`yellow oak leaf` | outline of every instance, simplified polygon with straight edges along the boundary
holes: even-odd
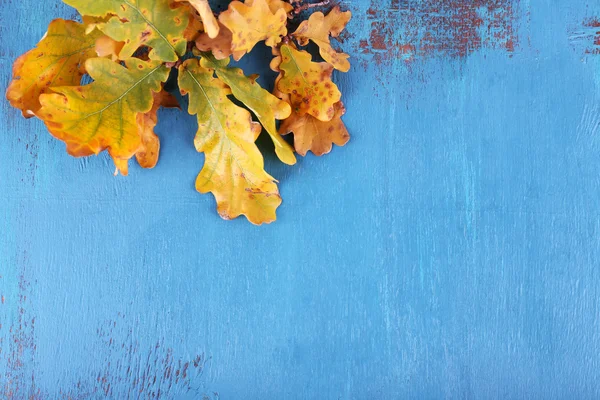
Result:
[[[207,33],[201,33],[195,41],[197,49],[204,52],[210,51],[217,60],[222,60],[228,58],[232,55],[232,35],[231,31],[219,22],[220,26],[219,33],[216,38],[210,38]]]
[[[335,114],[331,121],[321,121],[309,114],[300,115],[296,113],[293,114],[281,124],[279,132],[284,135],[293,132],[294,136],[294,146],[297,152],[305,157],[308,151],[312,151],[315,155],[320,156],[328,153],[332,150],[333,144],[340,146],[346,145],[350,137],[347,130],[341,118],[345,113],[345,108],[342,102],[335,103]]]
[[[309,114],[322,121],[329,121],[333,118],[335,113],[334,104],[340,101],[341,93],[331,79],[333,68],[330,64],[313,62],[310,54],[305,51],[300,51],[284,44],[281,48],[281,61],[279,68],[283,73],[277,84],[277,89],[281,92],[289,95],[292,111],[300,115]]]
[[[113,61],[118,60],[119,54],[124,45],[124,42],[118,42],[109,37],[105,35],[103,35],[96,40],[95,47],[96,52],[99,57],[103,57],[110,56]]]
[[[13,68],[13,78],[6,92],[6,96],[12,106],[20,109],[26,118],[33,117],[40,107],[39,98],[40,94],[47,92],[49,87],[79,85],[84,72],[83,64],[87,59],[96,57],[95,41],[101,34],[95,33],[86,36],[84,26],[76,22],[57,19],[50,23],[46,34],[36,47],[18,58],[15,62]]]
[[[112,15],[101,17],[90,16],[86,15],[82,15],[82,22],[85,27],[85,34],[89,34],[95,30],[98,26],[100,24],[106,23],[112,16]]]
[[[264,170],[264,160],[255,142],[261,130],[260,124],[253,122],[249,112],[233,103],[228,97],[231,92],[227,85],[214,77],[214,70],[203,67],[196,59],[189,59],[179,69],[179,86],[182,93],[189,96],[189,113],[197,116],[198,130],[195,140],[197,151],[205,153],[205,163],[196,181],[196,189],[202,193],[212,192],[216,200],[218,212],[223,219],[232,219],[244,214],[252,224],[270,223],[276,219],[276,209],[282,203],[275,179]]]
[[[114,14],[106,23],[97,23],[96,27],[116,41],[124,42],[125,44],[119,55],[120,60],[132,56],[139,47],[143,45],[153,48],[149,55],[150,60],[159,60],[169,62],[175,62],[186,50],[186,41],[183,34],[187,26],[188,18],[187,11],[183,8],[170,9],[168,0],[62,0],[67,4],[75,8],[83,15],[94,17],[104,17],[110,14]]]
[[[168,77],[169,69],[157,61],[146,62],[138,59],[125,59],[125,66],[104,58],[94,58],[86,61],[86,70],[94,81],[86,86],[58,87],[52,88],[53,93],[44,94],[40,96],[41,109],[35,114],[44,121],[48,129],[54,137],[65,142],[69,154],[77,157],[93,155],[107,149],[118,169],[123,175],[127,175],[127,161],[139,151],[142,144],[137,124],[137,114],[150,111],[153,105],[153,92],[161,91],[161,85]]]
[[[272,55],[275,57],[270,61],[269,65],[270,69],[275,72],[281,72],[280,68],[279,68],[282,60],[280,47],[272,47],[271,49]],[[293,49],[297,49],[293,42],[289,41],[288,46],[292,47]],[[276,84],[275,87],[276,89]]]
[[[210,38],[216,38],[219,32],[219,25],[217,20],[214,15],[210,6],[208,0],[173,0],[176,2],[186,2],[190,4],[199,14],[203,24],[205,32],[207,33]]]
[[[278,87],[279,83],[283,76],[283,73],[280,72],[278,76],[275,78],[275,82],[273,90],[273,95],[286,102],[289,104],[291,103],[290,100],[290,95],[284,93],[279,90]],[[297,113],[294,111],[292,111],[292,114]]]
[[[281,120],[288,118],[291,113],[291,108],[288,103],[279,99],[261,87],[256,80],[259,76],[245,76],[243,70],[239,68],[228,67],[229,60],[218,61],[213,58],[209,54],[205,54],[201,61],[203,67],[215,70],[218,78],[230,87],[233,95],[235,97],[247,106],[256,116],[271,138],[275,146],[276,153],[280,160],[288,165],[292,165],[296,163],[296,159],[292,148],[281,136],[278,132],[276,126],[276,119]]]
[[[267,2],[272,13],[276,13],[281,9],[283,9],[286,13],[290,13],[294,8],[291,4],[283,0],[267,0]],[[246,5],[251,6],[254,0],[246,0],[245,3]]]
[[[219,15],[219,21],[229,29],[232,33],[232,52],[235,60],[239,60],[243,55],[250,51],[259,42],[264,40],[267,46],[274,46],[281,42],[282,37],[287,34],[287,14],[284,8],[280,8],[275,12],[271,12],[270,5],[266,0],[255,0],[245,3],[236,0],[230,3],[228,9]]]
[[[281,61],[281,56],[279,55],[280,56],[275,56],[270,62],[269,66],[272,71],[276,72],[280,72],[279,65],[280,67]]]
[[[154,129],[158,122],[157,113],[160,107],[175,108],[179,108],[179,105],[175,97],[163,89],[162,91],[153,93],[153,105],[150,111],[143,113],[138,113],[136,119],[138,127],[138,131],[141,139],[141,146],[135,155],[138,162],[141,167],[150,169],[155,167],[158,161],[160,149],[160,142],[158,136],[155,134]]]
[[[283,8],[286,13],[290,13],[294,8],[291,4],[283,0],[268,0],[269,5],[272,12],[274,13],[278,10]]]
[[[335,68],[343,72],[347,72],[350,68],[350,64],[348,61],[349,55],[344,53],[339,53],[334,50],[330,43],[330,37],[338,37],[349,21],[351,17],[351,11],[341,12],[339,6],[335,6],[326,16],[321,12],[316,12],[311,15],[308,20],[302,22],[293,34],[301,46],[306,46],[310,40],[319,46],[320,54],[324,60],[329,63]]]

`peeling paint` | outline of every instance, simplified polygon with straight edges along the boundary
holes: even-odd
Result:
[[[398,60],[409,63],[417,59],[432,57],[444,57],[459,58],[464,57],[482,48],[500,49],[510,53],[514,52],[519,42],[515,26],[516,12],[518,1],[504,0],[426,0],[418,2],[406,0],[372,0],[366,16],[370,26],[369,36],[359,40],[357,52],[362,55],[364,61],[373,61],[379,65],[388,65]]]
[[[569,35],[569,40],[574,47],[581,49],[582,54],[591,55],[596,55],[600,54],[600,18],[596,17],[588,18],[584,20],[580,27],[570,30]]]
[[[107,321],[97,328],[97,338],[100,343],[99,348],[103,349],[101,355],[103,365],[101,369],[90,371],[88,378],[79,380],[72,388],[63,388],[60,394],[66,399],[91,399],[100,396],[111,398],[141,398],[146,399],[177,398],[178,395],[191,394],[198,398],[210,398],[205,392],[201,378],[208,360],[203,353],[187,357],[177,357],[174,348],[165,345],[165,339],[158,340],[152,345],[145,346],[139,343],[134,332],[140,330],[128,325],[125,314],[119,314],[118,319]]]
[[[39,398],[39,393],[36,383],[35,372],[30,372],[35,362],[36,343],[35,338],[35,320],[28,306],[28,296],[32,287],[26,276],[26,272],[29,261],[27,252],[23,252],[19,263],[20,267],[18,279],[18,296],[16,314],[9,328],[9,335],[8,352],[4,361],[7,367],[7,371],[2,388],[2,392],[5,398],[9,399],[32,398]],[[1,301],[4,305],[4,295]]]

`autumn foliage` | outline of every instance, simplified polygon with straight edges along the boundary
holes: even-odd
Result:
[[[62,0],[82,14],[81,22],[56,19],[50,23],[47,33],[34,49],[19,57],[14,63],[12,80],[7,91],[7,100],[27,118],[35,116],[42,120],[52,135],[65,143],[68,154],[78,157],[94,155],[106,150],[114,161],[117,172],[127,176],[129,160],[135,157],[142,168],[153,168],[158,162],[160,142],[155,130],[160,107],[179,107],[176,98],[164,89],[172,69],[176,69],[180,94],[189,98],[188,113],[197,117],[198,129],[194,142],[196,150],[205,154],[205,163],[196,180],[198,192],[214,194],[221,217],[231,219],[243,215],[254,224],[274,222],[281,200],[276,179],[265,171],[263,156],[255,143],[262,130],[271,137],[279,160],[288,165],[296,164],[295,152],[304,156],[310,151],[319,156],[330,152],[333,144],[343,146],[350,138],[341,118],[345,111],[340,91],[332,79],[333,70],[349,71],[348,55],[334,49],[330,38],[337,38],[350,20],[350,12],[342,12],[339,7],[324,7],[325,14],[303,0],[259,0],[231,1],[227,9],[216,16],[207,0]],[[256,75],[249,75],[231,63],[243,58],[261,41],[272,48],[273,58],[265,61],[278,74],[272,93],[259,86]],[[312,55],[304,48],[311,41],[320,54]],[[294,135],[294,147],[281,137],[290,133]],[[82,77],[88,74],[92,83],[82,85]],[[299,15],[311,14],[307,20],[299,22]]]

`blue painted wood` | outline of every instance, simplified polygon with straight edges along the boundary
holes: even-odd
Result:
[[[272,153],[267,154],[266,169],[279,180],[284,201],[275,224],[256,228],[241,219],[229,222],[218,219],[212,197],[197,194],[192,184],[204,160],[193,148],[194,119],[176,110],[161,111],[159,126],[163,152],[157,169],[148,172],[132,165],[130,177],[113,177],[109,158],[70,159],[38,120],[25,121],[5,102],[0,103],[0,384],[3,395],[15,398],[88,398],[333,399],[458,398],[598,398],[600,394],[600,140],[600,56],[592,54],[595,31],[589,19],[600,15],[600,3],[590,0],[553,1],[523,0],[509,2],[514,19],[494,27],[481,25],[480,34],[493,37],[490,43],[469,43],[466,54],[451,54],[443,36],[437,50],[423,51],[427,27],[417,36],[415,55],[390,56],[394,49],[379,49],[376,38],[391,26],[374,26],[398,12],[399,2],[344,1],[355,14],[344,46],[356,63],[350,74],[337,76],[348,110],[345,120],[352,134],[351,143],[322,158],[308,156],[292,168],[278,163]],[[74,17],[74,12],[57,1],[5,0],[0,8],[0,89],[6,90],[13,60],[36,43],[53,17]],[[493,41],[495,29],[506,30],[510,24],[518,41],[513,52]],[[433,33],[442,36],[454,27],[438,21]],[[399,25],[384,34],[403,42]],[[413,1],[423,16],[427,16],[427,1]],[[245,65],[247,72],[267,72],[252,63]]]

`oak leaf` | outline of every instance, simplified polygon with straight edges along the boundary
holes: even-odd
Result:
[[[351,17],[351,11],[341,12],[339,6],[335,6],[326,16],[321,12],[316,12],[311,15],[308,20],[302,22],[292,36],[298,40],[299,44],[303,46],[307,45],[310,40],[317,44],[319,48],[320,54],[325,61],[330,63],[334,68],[346,73],[350,68],[350,64],[348,61],[349,55],[344,53],[339,53],[335,51],[331,45],[329,37],[338,37],[349,21]]]
[[[293,112],[303,115],[307,113],[322,121],[329,121],[333,118],[335,113],[334,104],[340,101],[341,93],[331,79],[333,68],[330,64],[313,62],[309,52],[297,50],[288,45],[282,45],[281,50],[281,61],[278,67],[282,72],[281,78],[277,81],[277,89],[281,92],[289,95],[290,102]]]
[[[99,57],[103,57],[110,56],[113,61],[118,60],[119,54],[125,43],[116,41],[113,39],[105,35],[103,35],[96,40],[95,47],[96,52]]]
[[[274,46],[281,42],[283,36],[287,35],[287,13],[283,7],[279,8],[276,12],[271,11],[270,4],[265,0],[254,0],[244,3],[236,0],[230,3],[228,9],[219,15],[219,21],[232,32],[232,52],[235,60],[239,60],[243,55],[250,51],[259,42],[264,40],[267,46]]]
[[[170,76],[177,77],[181,94],[188,97],[188,113],[196,116],[198,127],[194,140],[197,151],[204,154],[204,164],[196,179],[196,189],[202,193],[213,193],[221,218],[233,219],[243,215],[253,224],[270,223],[276,219],[276,211],[282,202],[277,182],[265,169],[263,156],[255,144],[263,128],[271,136],[279,160],[291,165],[296,163],[295,151],[304,156],[310,151],[317,155],[329,153],[334,145],[343,146],[350,138],[341,118],[345,111],[338,88],[332,81],[333,70],[349,71],[348,55],[332,49],[331,38],[338,38],[352,15],[335,7],[329,14],[315,13],[289,35],[287,26],[302,12],[326,2],[299,5],[306,0],[228,0],[229,7],[216,18],[207,0],[62,0],[80,11],[83,23],[61,20],[53,21],[37,47],[16,60],[6,96],[27,117],[38,116],[53,136],[65,143],[67,152],[76,157],[96,155],[106,150],[113,159],[117,172],[127,176],[129,160],[134,157],[143,169],[157,166],[161,144],[156,132],[160,107],[178,107],[177,100],[164,89]],[[258,84],[258,75],[245,75],[242,69],[230,65],[231,57],[238,60],[253,49],[260,41],[271,47],[274,58],[269,65],[278,74],[272,94]],[[307,51],[297,49],[310,43],[319,47],[322,62],[315,61]],[[290,145],[281,135],[294,134],[294,146]]]
[[[232,35],[231,31],[219,22],[220,26],[219,33],[216,38],[210,38],[206,32],[202,33],[196,38],[195,43],[198,50],[205,52],[210,51],[217,60],[222,60],[228,58],[232,55]]]
[[[190,10],[188,20],[188,24],[186,28],[183,33],[183,37],[189,42],[195,41],[200,35],[200,34],[204,33],[204,26],[197,13]]]
[[[332,150],[333,144],[340,146],[346,145],[350,137],[347,130],[341,118],[345,113],[345,108],[342,102],[335,103],[335,114],[331,121],[321,121],[309,114],[301,115],[294,113],[280,125],[279,132],[284,135],[293,132],[294,136],[294,146],[296,150],[300,155],[305,156],[308,151],[312,151],[315,155],[320,156],[328,153]]]
[[[187,11],[183,8],[170,9],[168,0],[139,0],[135,1],[119,0],[62,0],[67,4],[75,8],[83,15],[94,17],[103,17],[114,14],[106,23],[97,23],[96,27],[116,41],[126,42],[120,53],[118,58],[123,59],[131,57],[140,46],[144,45],[153,48],[148,57],[152,60],[159,60],[169,62],[175,62],[186,50],[186,41],[183,35],[188,23]]]
[[[275,14],[276,13],[281,9],[283,9],[286,13],[290,13],[294,8],[291,4],[283,0],[267,0],[267,3],[271,12]],[[250,6],[252,5],[254,0],[246,0],[245,3],[246,5]]]
[[[202,193],[212,192],[217,202],[217,210],[223,219],[232,219],[244,214],[252,224],[270,223],[276,219],[276,209],[282,203],[275,179],[264,170],[264,160],[255,142],[261,130],[260,124],[253,122],[249,112],[233,103],[228,97],[231,92],[228,86],[214,76],[214,70],[203,67],[195,58],[187,61],[179,68],[179,86],[182,93],[189,96],[189,113],[197,116],[198,130],[195,140],[197,151],[205,153],[205,163],[196,181],[196,189]]]
[[[190,4],[198,13],[203,24],[205,31],[211,39],[217,37],[220,28],[217,20],[214,15],[210,6],[208,0],[173,0],[176,2],[186,2]]]
[[[160,107],[173,108],[179,108],[179,104],[174,96],[163,89],[162,91],[153,93],[153,105],[150,111],[143,113],[138,113],[136,117],[141,143],[140,149],[135,154],[137,160],[140,166],[144,168],[154,168],[158,161],[160,149],[160,141],[154,130],[158,122],[157,113]]]
[[[86,15],[81,15],[82,22],[85,27],[85,34],[89,34],[98,28],[98,26],[107,22],[113,15],[109,15],[111,14],[101,17],[92,16]]]
[[[126,176],[128,171],[126,162],[140,150],[142,144],[137,123],[137,114],[149,112],[153,105],[153,92],[161,91],[161,85],[168,77],[169,69],[157,61],[146,62],[138,59],[125,59],[125,66],[103,58],[92,58],[85,63],[86,70],[94,81],[86,86],[59,87],[52,88],[54,93],[42,94],[40,98],[41,108],[35,115],[43,120],[52,135],[66,143],[68,153],[77,157],[93,155],[107,149],[119,171]]]
[[[60,86],[79,85],[84,72],[83,64],[87,59],[96,57],[95,43],[100,34],[96,32],[86,35],[84,26],[76,22],[57,19],[50,23],[46,34],[36,47],[18,58],[15,62],[13,68],[13,78],[7,90],[6,95],[11,105],[21,110],[25,118],[33,117],[40,107],[39,98],[40,94],[47,92],[49,87]]]
[[[228,67],[229,60],[218,61],[213,58],[209,54],[205,54],[201,61],[203,67],[215,70],[218,78],[228,85],[232,92],[233,96],[246,105],[256,116],[271,138],[275,146],[276,153],[280,160],[288,165],[292,165],[296,163],[296,159],[292,148],[281,136],[278,132],[276,126],[276,120],[283,120],[289,117],[291,113],[291,108],[288,103],[279,99],[261,87],[256,80],[258,76],[247,77],[241,68]]]

